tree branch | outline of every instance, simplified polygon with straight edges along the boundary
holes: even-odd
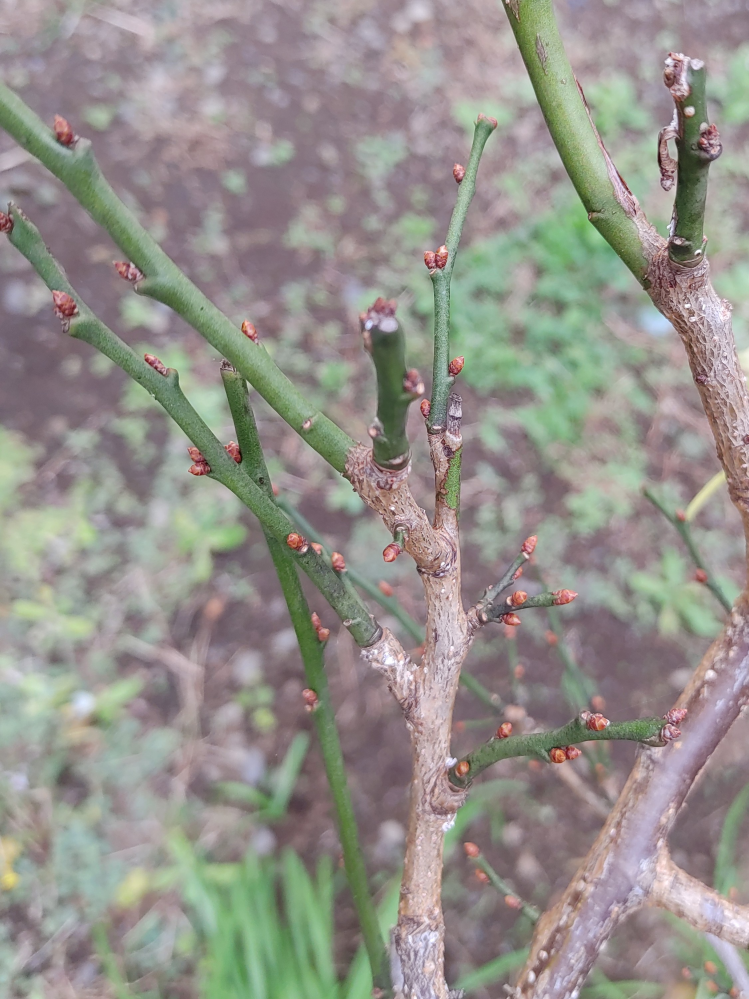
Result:
[[[150,355],[151,363],[140,357],[90,310],[68,282],[60,266],[47,249],[38,230],[14,205],[9,208],[12,226],[7,234],[11,243],[28,260],[51,291],[58,305],[57,310],[70,336],[88,343],[111,359],[155,398],[198,449],[204,466],[199,474],[208,474],[231,490],[258,518],[279,541],[291,548],[291,537],[300,538],[292,532],[293,525],[272,500],[243,472],[185,397],[179,385],[178,373]],[[360,646],[368,646],[379,640],[381,629],[353,588],[319,557],[305,542],[295,547],[294,559],[318,588]]]
[[[657,856],[655,874],[648,901],[652,904],[665,909],[685,920],[697,930],[708,933],[744,949],[749,948],[749,906],[732,903],[717,892],[676,866],[664,847]]]
[[[473,141],[467,166],[463,168],[456,164],[454,175],[459,184],[459,191],[449,225],[445,245],[435,252],[429,251],[425,255],[425,262],[429,269],[433,285],[434,301],[434,346],[432,394],[428,419],[429,433],[435,433],[445,428],[448,398],[456,374],[450,372],[449,342],[450,330],[450,286],[452,273],[464,224],[475,190],[477,173],[482,153],[489,137],[497,126],[496,120],[480,113],[475,124]]]
[[[478,775],[490,766],[504,759],[525,756],[540,759],[548,763],[562,763],[566,759],[575,758],[579,753],[569,754],[564,751],[570,747],[583,742],[620,740],[637,742],[651,746],[662,746],[680,736],[680,732],[668,715],[658,718],[647,718],[611,723],[601,715],[584,712],[565,725],[555,730],[505,737],[498,731],[498,735],[458,761],[449,771],[449,779],[456,787],[468,788]]]
[[[372,358],[375,367],[377,380],[377,416],[369,431],[373,441],[374,461],[382,468],[397,471],[407,466],[410,460],[410,451],[406,428],[409,405],[424,393],[423,380],[415,369],[407,370],[405,363],[405,338],[395,314],[397,302],[378,298],[368,311],[361,314],[360,321],[365,348]]]
[[[671,260],[686,266],[692,266],[700,262],[706,240],[703,232],[709,165],[723,152],[717,128],[709,123],[705,90],[706,72],[703,60],[692,59],[679,53],[671,53],[666,61],[664,80],[675,102],[675,121],[672,130],[678,152],[677,184],[669,242],[669,256]],[[668,191],[673,183],[672,169],[666,171],[662,169],[661,184]],[[659,136],[659,148],[664,140]]]
[[[0,125],[64,184],[95,221],[105,229],[143,278],[134,284],[135,291],[168,305],[197,331],[247,378],[278,414],[339,472],[343,472],[348,452],[355,443],[347,434],[311,405],[272,360],[263,346],[241,332],[178,268],[118,197],[104,177],[94,157],[91,142],[78,138],[70,145],[63,144],[35,113],[11,90],[0,82]]]
[[[345,765],[325,671],[324,643],[319,640],[290,550],[267,529],[262,527],[296,634],[309,691],[315,695],[315,699],[308,695],[307,705],[310,709],[320,745],[325,770],[333,801],[346,874],[370,962],[375,987],[390,991],[389,964],[375,906],[369,890],[365,863],[346,775]],[[221,369],[221,375],[236,431],[242,458],[240,467],[272,502],[273,494],[245,379],[225,361]]]

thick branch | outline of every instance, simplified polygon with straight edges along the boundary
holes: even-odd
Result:
[[[179,385],[178,373],[173,369],[167,369],[155,358],[158,368],[141,358],[88,308],[69,283],[60,266],[47,249],[38,230],[15,206],[11,206],[10,214],[13,224],[8,236],[11,244],[25,256],[51,291],[61,293],[69,302],[65,305],[64,322],[71,336],[86,342],[111,359],[155,398],[198,449],[209,468],[207,473],[230,489],[258,518],[279,541],[287,544],[294,526],[274,503],[239,467],[185,397]],[[360,646],[368,646],[378,639],[381,629],[353,589],[307,545],[295,550],[294,559],[308,575],[339,616]]]
[[[389,965],[376,910],[368,885],[365,862],[359,839],[357,824],[346,776],[345,765],[325,671],[324,643],[319,640],[290,550],[267,529],[263,529],[297,638],[309,691],[316,696],[308,700],[320,745],[325,770],[333,801],[346,874],[371,966],[374,986],[386,990],[390,990]],[[245,379],[225,361],[220,372],[241,450],[241,468],[272,501],[273,494]]]
[[[192,326],[248,379],[274,410],[338,471],[343,471],[348,452],[355,442],[331,421],[312,406],[273,361],[263,346],[244,335],[177,267],[114,192],[98,167],[89,140],[79,139],[72,145],[63,145],[37,115],[12,91],[0,82],[0,125],[64,184],[95,221],[105,229],[127,257],[146,278],[136,283],[135,290],[168,305]]]
[[[409,405],[424,393],[424,385],[417,371],[405,369],[405,340],[402,329],[395,315],[396,302],[378,298],[366,313],[362,313],[360,321],[365,348],[371,355],[376,370],[377,384],[377,416],[370,429],[370,435],[373,439],[374,460],[382,469],[400,470],[409,464],[410,452],[406,428]]]
[[[699,931],[709,933],[744,949],[749,948],[749,906],[735,904],[684,871],[674,864],[665,848],[658,856],[654,881],[651,887],[649,899],[650,903],[665,909],[684,919]]]
[[[716,125],[710,125],[707,114],[705,67],[703,61],[672,52],[666,61],[664,81],[674,99],[676,110],[674,137],[678,151],[677,184],[669,242],[669,256],[673,261],[686,265],[696,265],[702,259],[704,240],[703,232],[709,165],[723,152]],[[670,175],[662,173],[662,185],[667,191],[672,183]]]
[[[437,253],[425,254],[433,284],[434,300],[434,339],[433,382],[428,427],[431,434],[445,427],[448,399],[454,378],[449,369],[450,359],[449,337],[450,333],[450,286],[452,273],[464,224],[475,190],[477,173],[482,153],[489,137],[497,126],[496,120],[481,114],[476,122],[473,141],[468,163],[461,173],[457,164],[454,175],[459,184],[459,190],[449,226],[445,244]]]

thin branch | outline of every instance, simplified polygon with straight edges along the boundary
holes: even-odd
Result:
[[[104,228],[135,267],[134,290],[169,306],[194,328],[244,375],[278,414],[339,472],[343,472],[348,453],[356,442],[307,401],[297,388],[280,370],[262,345],[241,332],[178,268],[119,198],[102,174],[88,140],[75,138],[71,145],[64,144],[55,134],[13,91],[0,82],[0,125],[64,184],[95,221]]]
[[[639,206],[612,162],[591,119],[582,91],[578,86],[563,45],[555,18],[552,0],[506,0],[505,10],[552,138],[566,170],[588,214],[588,218],[641,283],[647,284],[648,263],[641,241],[641,231],[635,220],[639,213]]]
[[[709,124],[706,97],[706,71],[702,60],[692,59],[679,53],[671,53],[666,61],[664,80],[675,102],[674,138],[678,152],[677,184],[669,242],[669,257],[675,262],[692,267],[701,261],[706,240],[703,234],[705,208],[710,164],[721,155],[722,147],[716,126]],[[673,184],[671,173],[662,171],[661,184],[667,191]]]
[[[179,385],[178,373],[150,355],[151,363],[140,357],[90,310],[69,283],[62,269],[46,247],[38,230],[14,205],[9,208],[12,225],[8,237],[12,245],[29,261],[53,294],[58,312],[71,336],[88,343],[111,359],[155,398],[200,452],[199,474],[208,474],[231,490],[258,518],[279,541],[292,549],[292,538],[305,543],[294,545],[294,559],[318,588],[361,647],[370,646],[380,638],[382,630],[352,587],[321,559],[305,540],[293,532],[293,525],[274,503],[240,468],[185,397]]]
[[[377,386],[377,416],[369,431],[373,441],[374,460],[379,467],[397,471],[407,466],[410,460],[410,451],[406,428],[409,405],[424,393],[424,384],[416,369],[407,370],[405,362],[405,340],[401,326],[395,314],[397,302],[378,298],[368,311],[361,314],[360,323],[365,348],[372,358],[376,372]]]
[[[643,495],[657,508],[680,535],[698,572],[698,581],[704,584],[718,601],[726,612],[730,612],[732,604],[725,592],[708,568],[695,543],[692,535],[691,526],[684,514],[680,516],[678,511],[672,511],[648,488],[643,488]]]
[[[346,775],[345,766],[325,669],[324,644],[320,640],[302,589],[294,559],[289,549],[264,527],[264,532],[297,638],[308,686],[307,701],[318,736],[326,775],[333,799],[346,874],[372,969],[374,987],[389,991],[391,987],[388,959],[378,920],[377,912],[369,890],[365,863]],[[272,502],[273,493],[244,377],[224,361],[221,374],[241,450],[241,468]]]
[[[448,398],[456,373],[450,371],[450,283],[460,240],[467,213],[475,191],[477,173],[482,153],[489,137],[497,126],[496,120],[480,114],[475,125],[473,141],[468,163],[463,171],[454,170],[454,175],[459,184],[459,190],[449,226],[445,244],[437,251],[424,254],[433,284],[434,302],[434,349],[432,394],[428,419],[428,429],[431,434],[445,428]]]
[[[655,878],[650,889],[649,903],[665,909],[682,918],[699,931],[705,932],[744,949],[749,948],[749,906],[732,903],[717,892],[678,867],[664,848],[658,856]]]
[[[504,898],[506,903],[512,908],[520,910],[532,923],[536,923],[540,917],[540,911],[534,906],[521,898],[507,881],[496,872],[475,843],[466,842],[463,844],[465,854],[474,865],[477,871],[481,871],[487,880]]]
[[[514,757],[528,756],[549,763],[562,763],[579,755],[579,751],[568,752],[575,744],[593,741],[632,741],[651,746],[662,746],[681,735],[670,715],[612,723],[598,713],[582,712],[579,716],[556,730],[504,737],[500,734],[467,755],[449,770],[449,779],[456,787],[467,788],[477,776],[490,766],[502,760]]]

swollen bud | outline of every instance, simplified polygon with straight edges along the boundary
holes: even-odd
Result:
[[[478,867],[474,872],[476,879],[483,884],[489,883],[490,879],[487,873]]]
[[[694,574],[694,580],[699,583],[703,584],[707,583],[708,579],[708,575],[706,571],[702,568],[698,568]]]
[[[438,249],[435,254],[435,265],[437,269],[444,269],[448,260],[448,248],[443,244]]]
[[[491,125],[493,129],[496,129],[498,125],[497,119],[493,118],[495,117],[488,116],[482,113],[478,113],[477,122],[480,121],[485,120]]]
[[[572,760],[577,758],[582,755],[582,751],[576,746],[568,746],[564,748],[565,755],[567,760]]]
[[[448,368],[449,375],[456,377],[462,370],[464,366],[464,356],[459,356],[450,361]]]
[[[315,691],[309,688],[305,688],[302,692],[302,696],[305,706],[305,710],[310,712],[315,710],[319,703],[318,696]]]
[[[456,183],[460,184],[464,178],[466,170],[464,166],[458,163],[455,163],[453,169],[453,176],[456,182]]]
[[[681,735],[681,731],[675,724],[667,723],[661,730],[661,737],[664,742],[676,741]]]
[[[387,545],[383,551],[382,555],[384,562],[393,562],[401,554],[402,550],[400,546],[394,542]]]
[[[311,542],[311,546],[314,551],[318,556],[322,555],[323,551],[323,546],[319,543]]]
[[[472,858],[477,858],[480,854],[480,849],[476,843],[470,842],[464,842],[463,846],[466,856]]]
[[[668,723],[674,725],[679,725],[688,714],[688,710],[685,708],[671,708],[663,717]]]
[[[610,720],[600,713],[583,712],[582,714],[588,716],[583,718],[586,728],[591,731],[604,731],[610,724]]]
[[[194,463],[188,470],[190,474],[197,476],[201,476],[209,474],[211,470],[207,462],[203,461],[199,461]]]
[[[391,584],[384,580],[380,580],[377,585],[381,593],[386,597],[393,597],[394,590]]]
[[[228,455],[234,459],[237,464],[241,463],[242,459],[241,451],[237,443],[231,440],[224,448]]]
[[[331,564],[333,569],[337,572],[344,572],[346,569],[346,563],[343,555],[337,552],[333,552],[331,556]]]
[[[158,372],[162,376],[166,377],[168,373],[168,370],[161,360],[154,355],[146,353],[148,354],[144,354],[144,359],[148,365]]]
[[[436,255],[434,251],[429,250],[424,252],[424,262],[428,270],[432,271],[437,269]]]
[[[560,764],[566,762],[567,756],[565,749],[557,747],[550,750],[549,754],[552,762],[556,764]]]
[[[4,213],[0,212],[0,233],[8,234],[12,231],[13,227],[13,219],[8,215]]]
[[[422,416],[426,419],[429,417],[431,409],[431,402],[427,399],[423,399],[420,405],[420,409]]]
[[[532,555],[536,547],[538,539],[537,536],[530,536],[521,544],[521,552],[527,559]]]
[[[132,283],[136,283],[144,278],[144,274],[132,263],[124,261],[114,261],[113,265],[118,275],[123,279]]]
[[[527,592],[520,590],[514,592],[508,597],[506,602],[508,606],[515,607],[520,606],[526,602],[528,598]]]
[[[255,343],[258,343],[258,333],[253,323],[248,320],[244,320],[241,325],[241,332]]]
[[[513,728],[512,723],[508,722],[503,722],[496,731],[496,737],[499,739],[505,739],[511,736]]]
[[[462,778],[468,774],[470,767],[469,763],[465,760],[458,763],[455,767],[455,772],[457,776]]]
[[[308,550],[309,545],[306,539],[301,534],[294,532],[287,534],[286,541],[287,546],[293,550],[303,554]]]
[[[568,604],[575,600],[578,594],[574,591],[565,589],[557,591],[553,591],[552,594],[554,598],[554,605],[559,606]]]
[[[504,624],[513,627],[518,627],[521,623],[521,618],[515,613],[506,613],[500,616],[500,621]]]
[[[52,291],[55,314],[61,319],[68,319],[78,314],[78,308],[74,299],[67,293],[60,291]]]
[[[406,394],[418,397],[424,394],[425,387],[422,379],[417,369],[409,369],[406,373],[403,382],[403,389]]]
[[[73,146],[76,141],[76,137],[71,126],[67,120],[61,116],[56,114],[54,118],[54,123],[53,128],[56,140],[62,145],[69,147]]]
[[[517,896],[509,895],[505,895],[503,900],[506,905],[511,909],[518,910],[522,908],[522,902]]]

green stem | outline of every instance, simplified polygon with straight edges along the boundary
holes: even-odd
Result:
[[[592,223],[641,283],[645,284],[647,265],[633,215],[633,199],[606,152],[590,117],[566,54],[555,18],[552,0],[507,0],[504,6],[538,101],[559,155]]]
[[[555,607],[549,607],[547,612],[551,630],[557,640],[555,650],[564,668],[561,685],[564,696],[570,708],[574,710],[581,710],[588,704],[596,689],[592,680],[582,669],[572,654],[565,639],[559,610]]]
[[[377,384],[377,414],[373,429],[373,455],[377,466],[394,471],[404,468],[410,460],[410,450],[406,429],[409,405],[424,392],[423,383],[416,371],[407,372],[405,361],[405,340],[401,326],[395,315],[395,304],[379,298],[362,319],[362,332],[366,348],[371,355],[375,367]]]
[[[324,643],[319,642],[291,551],[264,527],[264,533],[295,631],[309,688],[316,693],[318,699],[312,715],[320,745],[327,779],[333,800],[346,873],[372,970],[373,985],[390,991],[389,966],[375,906],[369,890],[365,862],[359,839],[357,824],[346,776],[345,766],[324,664]],[[224,366],[221,373],[242,454],[241,468],[273,503],[273,493],[244,377],[233,368]]]
[[[477,174],[481,156],[487,141],[497,124],[494,119],[481,115],[475,124],[474,135],[468,163],[465,168],[465,174],[460,184],[445,243],[448,253],[447,261],[443,269],[434,269],[431,273],[434,298],[434,341],[433,382],[428,427],[430,433],[436,433],[446,427],[448,397],[455,378],[449,374],[450,350],[450,282],[467,213],[475,192]]]
[[[0,82],[0,125],[64,184],[95,221],[105,229],[127,257],[147,277],[137,285],[137,292],[165,303],[181,316],[240,371],[278,414],[339,472],[343,472],[348,452],[355,442],[330,420],[312,406],[272,360],[263,346],[250,340],[183,274],[118,197],[104,177],[96,161],[89,140],[81,139],[71,148],[57,142],[52,131],[14,92]]]
[[[505,739],[495,738],[479,747],[460,762],[468,762],[468,771],[462,776],[457,776],[455,766],[449,772],[450,782],[457,787],[468,787],[479,774],[496,762],[513,757],[530,756],[550,763],[549,750],[591,741],[625,740],[654,745],[659,744],[660,734],[666,722],[663,718],[646,718],[615,723],[600,731],[590,731],[579,716],[560,728],[546,732],[512,736]]]
[[[643,494],[663,515],[679,533],[695,566],[706,574],[706,579],[704,584],[718,601],[726,612],[731,613],[732,605],[727,595],[708,568],[693,539],[690,525],[686,520],[682,520],[673,512],[666,507],[649,489],[645,487]]]
[[[200,451],[210,467],[210,475],[232,491],[283,544],[293,528],[291,522],[265,494],[247,477],[185,397],[179,385],[178,373],[171,368],[164,377],[138,355],[89,309],[71,286],[60,266],[47,249],[38,230],[14,205],[9,210],[14,226],[8,235],[11,243],[31,264],[50,290],[65,292],[74,299],[78,312],[69,321],[69,335],[88,343],[111,359],[154,397]],[[295,552],[293,558],[307,574],[348,628],[358,645],[367,647],[379,639],[382,630],[353,589],[308,546],[306,551]]]
[[[472,863],[486,874],[493,887],[504,896],[511,896],[519,901],[521,911],[534,925],[540,917],[541,913],[536,907],[522,899],[507,881],[500,876],[482,854],[475,857],[468,856]]]
[[[401,605],[395,596],[386,596],[375,583],[354,568],[348,568],[348,574],[352,582],[379,603],[381,607],[395,617],[413,639],[421,644],[425,639],[424,629]],[[501,700],[472,675],[466,672],[465,667],[461,670],[460,683],[480,701],[497,715],[501,714]],[[329,547],[322,542],[318,531],[297,509],[293,504],[283,497],[278,497],[277,504],[302,531],[306,536],[322,544],[324,549],[329,552]]]
[[[669,57],[666,70],[667,86],[671,71],[684,77],[686,86],[682,88],[669,86],[675,101],[678,123],[676,141],[678,153],[678,173],[671,233],[669,241],[669,257],[678,263],[696,265],[702,259],[704,218],[710,165],[721,153],[722,149],[716,127],[709,124],[706,96],[706,73],[703,61],[685,57],[681,60]]]

